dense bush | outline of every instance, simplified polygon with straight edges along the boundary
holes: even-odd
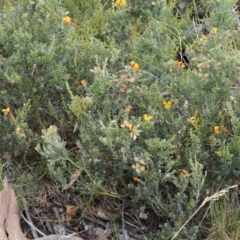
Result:
[[[11,0],[2,2],[0,26],[0,63],[1,88],[0,101],[3,111],[0,121],[1,127],[1,149],[2,157],[8,153],[13,159],[21,158],[32,164],[54,184],[66,187],[70,177],[79,169],[83,170],[82,174],[71,188],[75,191],[90,199],[103,196],[125,199],[127,207],[133,202],[137,212],[141,205],[146,205],[149,213],[154,213],[159,219],[159,230],[156,234],[156,239],[169,239],[193,213],[204,196],[204,190],[224,180],[231,184],[231,179],[239,175],[239,159],[240,125],[238,117],[240,96],[239,91],[239,43],[237,24],[237,13],[232,11],[235,1],[198,2],[182,8],[181,17],[175,16],[176,4],[159,1],[96,1],[64,2],[63,6],[56,0],[34,2],[26,0],[19,3]],[[196,239],[198,235],[197,218],[180,233],[183,239]],[[192,23],[198,9],[207,9],[204,31],[197,30],[198,22]]]

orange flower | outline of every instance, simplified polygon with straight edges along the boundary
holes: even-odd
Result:
[[[215,135],[220,134],[221,130],[220,132],[220,127],[219,126],[215,126],[214,129],[214,134],[217,134]]]
[[[178,170],[179,172],[179,177],[182,181],[184,178],[190,177],[192,174],[188,172],[188,171],[183,168]]]
[[[85,87],[87,84],[87,80],[85,79],[84,78],[81,82],[81,84]]]
[[[73,20],[68,16],[64,16],[63,19],[64,24],[68,25],[72,25],[73,24]]]
[[[171,107],[172,103],[171,101],[164,101],[163,104],[164,108],[169,109]]]
[[[181,68],[185,68],[186,67],[185,63],[184,63],[181,61],[176,60],[175,63],[176,66]]]
[[[211,30],[211,34],[216,35],[217,31],[217,28],[212,28]]]
[[[126,108],[125,112],[126,110],[126,113],[130,113],[132,111],[133,107],[130,105]]]
[[[186,173],[186,170],[182,168],[183,169],[179,169],[179,173]]]
[[[130,68],[137,72],[139,72],[139,64],[133,61],[134,62],[131,62]]]
[[[140,180],[141,179],[136,176],[133,176],[133,180],[139,182]]]

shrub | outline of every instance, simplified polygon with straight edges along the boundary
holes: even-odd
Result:
[[[54,0],[36,3],[27,0],[20,4],[9,0],[3,6],[1,13],[2,19],[0,23],[1,67],[2,86],[0,102],[4,112],[0,119],[3,127],[8,125],[2,148],[9,152],[14,153],[9,142],[18,150],[24,146],[26,159],[30,159],[35,148],[40,155],[35,152],[37,167],[55,184],[64,189],[70,178],[77,170],[82,169],[82,173],[74,185],[68,187],[90,199],[105,196],[124,199],[128,208],[134,203],[136,213],[144,204],[149,214],[153,212],[159,220],[159,230],[155,235],[157,239],[170,239],[195,211],[203,196],[204,189],[211,187],[212,183],[225,179],[226,183],[230,182],[231,178],[239,175],[239,106],[239,61],[236,13],[229,12],[234,2],[210,4],[204,0],[202,4],[189,5],[184,11],[184,17],[174,17],[175,4],[165,4],[162,0],[151,3],[144,1],[129,1],[121,6],[102,1],[97,3],[97,7],[89,7],[89,2],[81,1],[81,10],[71,8],[75,3],[64,3],[65,8],[69,6],[70,13]],[[197,5],[210,10],[206,18],[206,31],[198,30],[192,24],[192,9],[196,11]],[[196,239],[198,235],[198,216],[180,234],[181,238]],[[227,14],[224,16],[216,11],[224,7]],[[8,106],[12,112],[5,113]],[[91,17],[86,13],[89,9]]]

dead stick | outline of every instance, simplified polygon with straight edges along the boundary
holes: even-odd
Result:
[[[24,197],[21,197],[24,207],[25,211],[28,221],[28,223],[31,229],[34,239],[37,239],[38,237],[38,236],[37,232],[33,226],[33,224],[30,214],[28,213],[28,209],[26,201]],[[24,220],[23,213],[22,215],[22,216]],[[29,224],[30,223],[32,224]]]

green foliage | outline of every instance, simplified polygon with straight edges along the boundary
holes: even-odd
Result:
[[[92,199],[104,195],[123,198],[127,206],[135,205],[137,210],[143,205],[159,219],[159,231],[153,234],[153,239],[170,239],[195,211],[203,196],[203,190],[224,180],[227,184],[240,173],[239,162],[240,156],[239,145],[240,141],[239,104],[240,99],[239,82],[239,52],[240,42],[237,29],[237,13],[231,11],[236,1],[158,1],[130,0],[121,6],[112,1],[65,1],[61,2],[54,0],[36,2],[25,0],[20,3],[8,0],[1,2],[0,39],[0,73],[1,79],[0,104],[4,110],[0,118],[2,159],[7,152],[15,160],[18,156],[30,163],[34,157],[34,174],[42,174],[55,184],[63,188],[77,169],[84,171],[71,187],[74,191]],[[196,239],[199,235],[198,223],[201,213],[195,220],[190,222],[179,235],[183,239]],[[206,10],[206,35],[195,29],[199,23],[198,12]],[[185,60],[180,55],[185,52],[189,60]],[[6,112],[8,106],[10,111]]]
[[[0,116],[0,123],[1,129],[0,133],[1,139],[0,149],[1,153],[1,158],[3,158],[5,153],[11,153],[16,155],[23,150],[23,151],[28,147],[23,139],[18,137],[15,132],[16,127],[14,125],[8,118],[7,116]]]
[[[46,159],[46,164],[48,172],[48,173],[52,175],[51,178],[58,181],[62,184],[66,184],[66,178],[63,173],[67,166],[66,165],[66,161],[68,160],[69,156],[68,157],[68,152],[65,147],[66,146],[66,142],[62,141],[57,131],[57,127],[52,125],[46,130],[42,130],[42,134],[43,143],[36,146],[36,149],[40,154],[42,156]]]

